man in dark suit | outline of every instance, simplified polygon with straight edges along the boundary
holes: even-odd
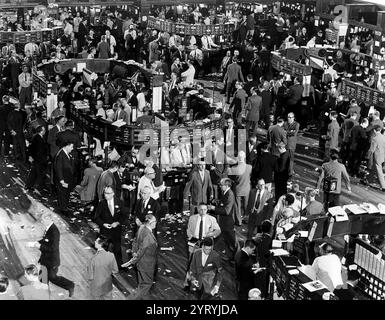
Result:
[[[39,263],[47,268],[48,280],[54,284],[65,289],[69,291],[69,297],[72,297],[74,293],[75,284],[71,281],[62,276],[58,276],[57,274],[60,264],[60,254],[59,249],[60,237],[60,233],[57,227],[53,222],[51,214],[48,212],[42,213],[41,220],[45,228],[45,232],[41,241],[29,243],[29,246],[37,248],[41,251],[41,255],[39,261]]]
[[[254,165],[254,163],[258,156],[257,139],[257,138],[256,134],[252,134],[249,136],[249,140],[247,144],[246,151],[246,163],[252,165]]]
[[[290,170],[290,153],[286,149],[286,144],[282,142],[278,145],[278,149],[280,156],[277,161],[276,165],[276,169],[274,174],[275,190],[275,196],[276,202],[283,195],[287,193],[287,183],[289,178]]]
[[[114,196],[115,194],[113,188],[109,186],[104,188],[104,195],[105,199],[100,201],[97,206],[95,215],[94,220],[96,224],[100,227],[100,234],[104,236],[109,239],[113,247],[112,250],[115,256],[119,268],[121,268],[122,263],[121,242],[121,232],[122,230],[121,225],[125,223],[126,219],[127,209],[122,205],[121,201]]]
[[[300,125],[296,120],[295,122],[295,116],[293,112],[290,112],[287,117],[289,117],[288,118],[287,122],[285,122],[283,127],[286,132],[287,140],[287,148],[290,154],[290,175],[291,177],[294,173],[294,157],[297,141],[297,137]]]
[[[242,125],[242,119],[245,114],[245,109],[246,101],[248,96],[246,92],[243,88],[244,84],[242,82],[236,81],[235,85],[236,89],[235,94],[234,92],[233,98],[230,105],[229,110],[232,110],[232,117],[237,120],[237,125],[240,126]]]
[[[266,186],[270,191],[272,190],[273,174],[276,168],[276,164],[277,158],[269,152],[269,147],[267,142],[262,142],[259,146],[261,153],[256,159],[253,165],[253,168],[251,182],[253,186],[256,186],[258,181],[261,178],[265,180]]]
[[[68,214],[68,209],[70,194],[71,190],[74,188],[75,184],[74,174],[75,170],[74,165],[74,161],[71,155],[71,150],[72,152],[74,146],[73,143],[68,141],[63,144],[65,144],[62,149],[60,149],[56,156],[54,160],[55,178],[55,183],[57,190],[58,201],[59,209],[63,214]]]
[[[6,95],[2,97],[2,104],[0,107],[0,155],[1,153],[4,141],[4,148],[3,153],[5,157],[9,154],[10,148],[11,139],[11,135],[9,130],[7,121],[9,113],[13,110],[13,106],[9,103],[9,96]]]
[[[255,244],[252,239],[248,239],[245,243],[244,247],[236,253],[235,258],[235,269],[237,286],[238,296],[238,300],[248,300],[248,293],[251,289],[255,287],[254,282],[255,277],[252,269],[254,262],[253,253],[255,250]]]
[[[18,102],[14,105],[14,109],[9,113],[7,123],[8,121],[8,128],[13,138],[13,143],[14,155],[17,161],[24,163],[26,162],[26,145],[24,133],[24,128],[26,121],[27,116],[24,110],[20,110],[20,105]]]
[[[222,270],[223,270],[220,256],[213,248],[214,243],[212,238],[207,237],[202,240],[202,248],[195,251],[193,255],[190,267],[191,277],[191,283],[197,294],[197,298],[200,300],[209,300],[217,296],[222,280]]]
[[[218,215],[218,223],[220,227],[225,245],[226,247],[225,252],[226,250],[227,259],[232,261],[234,259],[235,249],[236,251],[234,224],[234,218],[233,218],[236,214],[237,209],[236,200],[233,192],[231,189],[231,179],[227,178],[223,178],[220,183],[221,195],[217,205],[215,206],[210,205],[210,209],[213,210],[215,215]]]
[[[55,122],[57,124],[48,131],[47,143],[49,144],[50,148],[50,155],[53,160],[56,155],[57,153],[60,149],[57,145],[56,143],[57,139],[57,134],[63,129],[65,122],[65,118],[64,116],[60,116],[55,119]]]
[[[79,148],[81,145],[81,141],[80,137],[78,133],[74,131],[75,127],[74,122],[73,120],[67,120],[65,124],[65,130],[63,131],[58,132],[56,136],[56,145],[60,148],[62,148],[64,143],[67,141],[73,142],[74,146],[73,154],[75,157],[75,153],[76,149],[74,148]]]
[[[214,193],[209,171],[205,169],[205,161],[200,161],[198,166],[198,170],[193,170],[189,179],[184,189],[184,199],[188,199],[189,195],[191,195],[191,205],[190,210],[193,215],[197,207],[201,202],[208,203],[213,197]]]
[[[158,220],[159,218],[160,210],[160,206],[159,202],[151,197],[151,194],[152,190],[148,186],[144,186],[140,192],[140,196],[141,198],[136,202],[134,210],[135,222],[137,227],[139,228],[145,222],[145,218],[147,214],[151,214],[154,215]],[[137,228],[135,228],[136,232]]]
[[[28,177],[26,184],[26,190],[32,190],[32,189],[36,183],[38,189],[44,188],[44,178],[46,173],[48,162],[48,150],[47,145],[44,140],[45,130],[46,130],[44,126],[40,126],[36,129],[36,133],[32,139],[31,144],[29,147],[29,155],[33,158],[33,162]]]
[[[136,264],[138,275],[138,287],[133,295],[128,298],[134,300],[146,296],[149,292],[153,284],[154,277],[157,260],[157,250],[158,244],[153,231],[156,227],[157,221],[154,215],[148,214],[145,218],[145,222],[138,231],[136,238],[137,246],[137,250],[134,252],[132,260],[130,260],[130,264]]]
[[[248,217],[249,215],[247,238],[252,238],[256,232],[256,228],[261,225],[263,220],[271,218],[273,211],[273,196],[271,192],[267,188],[263,179],[259,179],[256,188],[251,189],[250,193],[249,200],[247,207]]]
[[[257,94],[258,90],[256,87],[252,87],[254,88],[251,88],[251,96],[248,98],[246,106],[246,129],[247,133],[255,133],[257,128],[258,128],[258,124],[260,111],[262,104],[262,98]]]
[[[117,198],[123,202],[123,204],[124,204],[128,203],[129,199],[129,195],[128,194],[129,190],[133,189],[135,188],[131,185],[130,187],[131,182],[127,174],[126,168],[124,163],[119,163],[119,166],[117,171],[113,173],[115,184],[115,194]]]
[[[367,134],[365,129],[369,126],[369,122],[367,118],[361,118],[360,124],[353,127],[351,131],[351,137],[349,149],[350,153],[348,162],[350,174],[353,176],[357,176],[359,173],[359,168],[364,154],[365,146],[367,143]]]
[[[278,150],[278,144],[282,142],[286,145],[287,143],[287,139],[286,132],[283,127],[284,123],[284,119],[279,117],[277,120],[277,124],[275,125],[270,126],[267,133],[267,141],[269,142],[272,155],[273,155],[279,158],[280,154]]]
[[[215,199],[219,198],[219,184],[222,178],[228,177],[227,176],[228,165],[227,162],[226,155],[223,149],[223,137],[220,141],[216,139],[212,141],[211,151],[206,154],[207,158],[208,166],[210,170],[210,177],[213,185],[214,197]]]
[[[224,83],[226,87],[226,103],[230,103],[230,97],[231,97],[234,90],[235,85],[236,81],[239,81],[244,82],[244,79],[241,67],[238,63],[238,59],[235,57],[233,57],[232,62],[227,68],[226,75],[225,73],[224,79]]]

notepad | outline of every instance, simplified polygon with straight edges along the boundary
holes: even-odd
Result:
[[[370,203],[364,203],[360,205],[361,208],[365,210],[368,214],[378,213],[379,211],[379,209],[374,204]]]
[[[282,242],[279,240],[272,240],[272,247],[275,248],[281,248],[282,246]]]
[[[289,252],[286,250],[280,248],[278,249],[271,249],[270,251],[274,256],[278,256],[289,255]]]

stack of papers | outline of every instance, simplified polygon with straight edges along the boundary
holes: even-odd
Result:
[[[292,223],[288,223],[282,226],[282,228],[286,231],[287,231],[293,228],[294,225]]]
[[[337,206],[329,208],[328,212],[335,218],[337,222],[344,221],[345,221],[349,220],[347,214],[343,208],[339,206]]]
[[[379,213],[381,214],[385,214],[385,205],[383,204],[378,204]]]
[[[273,253],[274,256],[282,256],[289,255],[289,252],[286,250],[280,248],[278,249],[271,249],[270,252]]]
[[[343,206],[344,209],[348,209],[351,213],[356,214],[364,214],[368,212],[363,208],[356,204],[351,204]]]
[[[318,280],[314,280],[316,281],[313,281],[306,283],[303,284],[304,287],[311,292],[317,291],[323,289],[327,289],[327,287],[320,281]]]
[[[374,204],[370,203],[364,203],[359,206],[366,211],[366,212],[370,214],[377,213],[379,212],[379,210]]]
[[[82,101],[74,101],[73,103],[75,107],[75,109],[89,109],[89,105],[86,103]]]
[[[118,120],[112,123],[112,125],[117,126],[115,127],[120,127],[126,125],[126,122],[125,122],[121,119]]]

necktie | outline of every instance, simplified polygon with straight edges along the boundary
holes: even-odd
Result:
[[[113,201],[109,201],[108,204],[109,209],[112,216],[114,216],[114,210],[112,202]]]
[[[255,204],[254,208],[257,212],[260,204],[261,196],[261,191],[258,191],[258,194]]]
[[[142,203],[142,213],[144,211],[146,204],[144,200]]]
[[[203,232],[203,218],[200,219],[199,232],[199,240],[203,239],[202,238]]]
[[[212,153],[212,164],[215,165],[216,163],[216,155],[214,151]]]

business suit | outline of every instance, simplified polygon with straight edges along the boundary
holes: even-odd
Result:
[[[214,151],[207,151],[206,155],[208,166],[207,167],[210,171],[210,177],[213,185],[214,197],[216,200],[219,196],[219,184],[221,179],[227,177],[228,164],[227,163],[226,155],[223,150],[218,148],[218,150]]]
[[[116,260],[113,254],[103,249],[99,249],[96,253],[91,259],[87,266],[87,280],[89,281],[90,293],[92,300],[112,300],[112,291],[113,287],[112,282],[112,275],[118,273],[118,268]]]
[[[24,128],[26,121],[27,116],[24,110],[12,110],[8,116],[8,128],[10,132],[14,130],[16,134],[12,136],[13,138],[13,146],[15,158],[23,162],[26,162],[26,146],[24,132]]]
[[[372,164],[374,161],[375,168],[376,170],[379,183],[382,189],[385,189],[385,180],[383,170],[383,164],[385,161],[385,136],[379,132],[377,132],[375,136],[372,139],[370,148],[368,153],[369,157],[369,164]]]
[[[136,203],[135,205],[134,212],[135,217],[139,219],[142,223],[144,223],[146,214],[151,214],[155,216],[158,220],[159,219],[160,209],[161,209],[160,205],[158,201],[150,197],[145,206],[144,208],[143,205],[143,199],[139,199]]]
[[[287,148],[290,154],[290,175],[293,175],[294,171],[294,157],[296,148],[298,131],[300,126],[298,122],[294,121],[293,123],[284,122],[284,130],[286,131],[287,141]]]
[[[300,84],[296,84],[289,87],[289,96],[287,99],[287,104],[289,107],[289,111],[295,111],[292,109],[293,107],[293,106],[297,105],[300,100],[301,100],[304,87]]]
[[[229,103],[236,81],[239,81],[244,82],[244,78],[242,72],[241,66],[238,63],[234,62],[227,67],[227,69],[226,73],[224,77],[224,81],[226,84],[226,95],[227,103]]]
[[[286,132],[283,128],[283,127],[277,124],[269,127],[267,134],[267,139],[270,145],[270,148],[272,155],[279,157],[280,154],[278,150],[278,144],[282,142],[286,145],[287,143],[287,136]]]
[[[255,161],[258,157],[258,152],[257,143],[253,144],[252,145],[249,141],[247,144],[246,151],[246,163],[251,165],[253,166]]]
[[[127,125],[128,123],[129,125],[130,121],[128,113],[123,110],[117,110],[115,113],[115,117],[114,119],[115,121],[119,120],[123,120]]]
[[[116,184],[114,174],[110,170],[106,170],[102,172],[99,179],[97,183],[97,193],[99,201],[102,201],[104,198],[104,188],[108,186],[111,186],[115,192],[116,186]]]
[[[69,141],[70,142],[74,144],[74,148],[72,153],[75,157],[76,149],[77,147],[78,149],[81,145],[81,140],[79,134],[71,129],[66,129],[66,130],[58,132],[57,131],[56,138],[56,144],[58,148],[60,148],[64,147],[65,143]]]
[[[119,170],[113,173],[115,183],[115,187],[114,192],[115,190],[115,196],[125,204],[128,200],[128,190],[122,188],[122,185],[125,184],[129,185],[130,184],[130,180],[127,174],[127,172],[125,169],[122,174],[121,172],[120,174]]]
[[[273,174],[276,169],[276,167],[277,157],[273,156],[270,152],[264,152],[262,151],[261,155],[257,157],[253,166],[252,178],[251,180],[253,185],[257,185],[258,179],[262,178],[269,187],[270,191],[271,190],[271,186],[273,179]]]
[[[234,185],[234,194],[236,198],[237,206],[237,213],[234,218],[236,225],[241,225],[243,216],[244,217],[247,215],[246,208],[248,201],[251,185],[250,180],[251,178],[252,166],[248,164],[244,163],[238,163],[237,165],[229,169],[228,175],[234,182],[233,187]],[[243,215],[242,212],[242,201],[243,203]]]
[[[272,238],[270,234],[266,233],[258,233],[254,238],[256,245],[256,254],[258,263],[261,268],[269,268],[270,260],[270,250],[272,246]],[[257,273],[255,280],[255,287],[259,288],[261,292],[261,296],[264,298],[267,297],[268,292],[269,276],[266,270]]]
[[[9,113],[13,110],[13,106],[11,104],[7,103],[0,106],[0,155],[4,141],[4,155],[8,155],[10,150],[10,146],[11,140],[12,138],[8,127],[8,123],[7,122]]]
[[[286,194],[287,192],[287,183],[289,178],[290,162],[290,154],[287,150],[285,152],[281,154],[277,161],[276,165],[276,169],[274,174],[275,188],[275,198],[277,202],[279,198],[279,197]]]
[[[265,187],[260,198],[259,205],[257,201],[261,191],[255,188],[250,190],[249,201],[247,205],[247,210],[249,217],[247,238],[251,238],[256,232],[256,227],[260,226],[264,220],[271,218],[273,211],[273,196],[267,187]]]
[[[127,211],[125,207],[122,204],[120,200],[115,197],[113,199],[114,213],[111,212],[106,199],[99,202],[96,209],[94,220],[96,224],[100,227],[100,234],[103,235],[110,240],[113,246],[113,252],[119,267],[122,263],[121,242],[121,233],[122,229],[121,225],[125,224]],[[111,224],[115,222],[119,222],[119,225],[114,228],[109,229],[104,227],[103,224]]]
[[[88,201],[86,202],[94,201],[96,197],[96,189],[97,183],[102,172],[102,168],[98,167],[92,168],[94,167],[85,169],[83,179],[80,185],[84,188],[80,190],[80,197],[82,201]]]
[[[236,253],[235,258],[235,268],[236,278],[238,290],[238,300],[248,300],[248,291],[255,287],[254,282],[255,277],[251,267],[254,263],[254,259],[243,250],[241,249]]]
[[[340,127],[337,121],[338,120],[333,120],[329,123],[327,131],[325,147],[325,159],[329,161],[330,155],[330,150],[333,149],[337,149],[338,147],[339,135]]]
[[[184,199],[188,199],[188,196],[191,195],[191,212],[194,213],[196,207],[202,202],[207,203],[209,199],[213,196],[213,188],[211,180],[209,171],[204,169],[204,177],[203,182],[199,170],[193,170],[190,177],[184,189]]]
[[[160,53],[161,53],[159,49],[159,45],[158,45],[157,41],[153,41],[149,43],[149,63],[152,63],[156,61],[159,61]]]
[[[60,237],[60,233],[56,225],[52,224],[45,233],[42,238],[39,242],[40,246],[41,255],[39,259],[39,263],[47,268],[48,276],[48,280],[54,284],[67,290],[74,288],[74,283],[66,278],[57,275],[58,269],[60,265],[60,253],[59,249]]]
[[[246,129],[249,134],[250,130],[254,133],[255,133],[257,128],[258,128],[258,124],[260,117],[260,112],[262,104],[262,98],[255,94],[248,98],[246,105],[246,112],[247,110],[246,119]]]
[[[152,231],[146,225],[142,225],[139,229],[137,235],[137,241],[138,249],[136,252],[136,256],[135,260],[138,273],[138,287],[133,299],[140,298],[148,294],[153,284],[154,277],[157,260],[157,250],[158,244],[156,239]]]
[[[68,207],[70,195],[71,190],[73,189],[75,180],[74,177],[75,168],[74,167],[74,162],[71,155],[67,155],[62,148],[58,153],[55,158],[55,184],[57,188],[58,203],[61,211],[64,212],[68,211]],[[60,181],[63,181],[68,184],[67,188],[63,187]]]
[[[359,167],[361,163],[361,158],[362,160],[367,140],[367,135],[365,129],[361,125],[357,125],[352,128],[351,133],[350,148],[349,146],[350,153],[348,163],[351,174],[356,175],[359,173]]]
[[[215,206],[215,215],[218,215],[218,223],[221,229],[221,233],[226,246],[226,253],[229,259],[233,260],[235,252],[235,240],[234,221],[234,217],[237,211],[237,207],[235,197],[233,191],[229,188],[224,194],[222,193],[219,200],[219,205]]]
[[[232,110],[232,115],[234,120],[236,120],[239,127],[242,123],[242,115],[245,111],[245,107],[247,98],[248,96],[245,90],[241,88],[237,90],[234,94],[233,98],[230,105],[230,110]]]
[[[215,285],[221,286],[222,278],[222,269],[223,271],[220,255],[216,251],[212,250],[209,255],[204,266],[202,264],[202,253],[203,249],[198,249],[193,255],[191,264],[190,269],[192,281],[197,280],[198,282],[199,299],[204,300],[212,298],[210,293]]]
[[[56,125],[50,129],[48,133],[47,142],[49,144],[50,148],[50,155],[53,160],[57,153],[60,149],[57,145],[56,143],[57,139],[57,135],[60,130],[58,126]]]
[[[44,140],[42,136],[38,133],[33,136],[29,150],[30,155],[33,159],[33,161],[26,184],[26,188],[32,188],[36,184],[40,188],[44,188],[44,178],[47,170],[48,160],[48,154],[47,145]]]

